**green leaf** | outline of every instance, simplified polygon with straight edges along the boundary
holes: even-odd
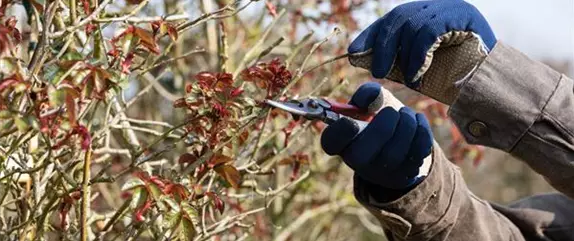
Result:
[[[29,129],[30,127],[30,125],[25,118],[19,117],[15,117],[14,120],[14,122],[19,131],[23,132]]]
[[[123,38],[122,52],[124,53],[128,53],[131,51],[132,47],[132,43],[137,43],[137,42],[139,39],[132,34],[130,33],[131,34],[126,34]]]
[[[80,60],[84,60],[84,56],[77,51],[75,50],[70,50],[66,52],[67,53],[63,55],[61,59],[64,61]]]
[[[60,106],[64,104],[65,102],[65,98],[66,94],[64,90],[55,90],[49,94],[49,100],[51,105],[54,106]]]
[[[149,187],[151,193],[154,200],[160,200],[162,193],[161,189],[156,185],[152,183],[149,183],[148,187]]]
[[[164,228],[173,229],[177,227],[181,221],[182,217],[181,212],[180,212],[171,211],[166,214],[165,219],[163,223],[163,226]]]
[[[170,208],[172,210],[179,212],[180,210],[180,208],[177,202],[173,199],[168,196],[164,195],[163,194],[160,198],[160,200],[166,203]]]
[[[193,240],[194,236],[195,238],[196,233],[194,225],[191,221],[185,218],[182,218],[181,222],[181,226],[180,237],[182,240]]]
[[[1,128],[2,132],[11,130],[13,127],[15,123],[14,124],[14,119],[9,119],[7,120],[2,122],[2,126]]]
[[[0,113],[0,119],[7,119],[12,118],[12,114],[13,116],[12,112],[11,112],[8,110],[1,110]]]
[[[15,63],[14,65],[13,60],[6,58],[1,58],[0,61],[0,77],[3,73],[3,75],[8,76],[12,75],[16,70],[15,67]]]
[[[28,88],[28,83],[22,82],[21,82],[14,85],[13,90],[16,93],[20,93],[27,90]]]
[[[45,66],[43,70],[44,75],[43,76],[44,79],[50,81],[50,83],[54,84],[55,80],[57,77],[57,75],[63,75],[64,73],[60,68],[58,65],[54,64],[46,66]]]
[[[96,25],[98,29],[95,33],[94,38],[94,48],[93,57],[98,60],[101,60],[107,63],[107,60],[104,45],[105,45],[99,25]]]
[[[39,120],[34,116],[30,115],[25,117],[26,121],[33,129],[37,130],[41,129],[40,128]]]
[[[189,204],[186,202],[182,202],[181,205],[181,209],[188,219],[193,220],[197,218],[199,216],[197,210]]]
[[[123,191],[125,191],[133,189],[138,187],[142,187],[146,185],[145,184],[141,179],[137,178],[134,178],[129,180],[125,183],[124,183],[121,189]]]
[[[130,208],[135,209],[142,205],[146,202],[148,195],[147,191],[145,188],[141,187],[137,187],[134,191],[132,195],[132,200],[130,204]]]

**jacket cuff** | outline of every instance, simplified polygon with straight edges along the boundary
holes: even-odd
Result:
[[[460,175],[456,175],[458,168],[447,161],[438,144],[435,143],[432,155],[432,166],[428,176],[419,184],[411,190],[397,199],[389,202],[380,202],[376,200],[375,196],[384,196],[386,193],[373,193],[376,192],[384,192],[384,189],[373,190],[373,188],[369,188],[369,184],[356,175],[354,181],[354,190],[357,200],[371,212],[380,222],[384,229],[392,231],[393,235],[403,238],[413,238],[423,235],[427,237],[428,233],[438,232],[445,227],[455,223],[456,215],[449,215],[457,212],[450,207],[457,207],[462,200],[460,188],[464,186],[463,179],[462,181]]]
[[[493,147],[510,152],[539,116],[557,87],[560,78],[559,74],[547,66],[532,60],[517,50],[504,44],[499,41],[484,61],[478,68],[472,77],[460,86],[459,94],[449,109],[449,114],[465,137],[468,143]],[[526,81],[533,76],[542,76],[553,76],[545,81]],[[528,68],[513,68],[509,66],[528,66]]]

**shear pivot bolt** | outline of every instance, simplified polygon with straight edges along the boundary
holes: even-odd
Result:
[[[312,108],[317,108],[319,107],[317,102],[314,100],[310,100],[309,102],[309,106]]]

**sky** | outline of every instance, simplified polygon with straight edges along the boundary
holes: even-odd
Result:
[[[568,59],[574,64],[574,0],[548,0],[544,1],[536,0],[469,0],[469,2],[474,4],[483,14],[490,23],[495,33],[499,39],[517,48],[535,58],[549,58]]]

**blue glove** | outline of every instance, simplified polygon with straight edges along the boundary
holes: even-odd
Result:
[[[419,179],[419,169],[423,163],[424,158],[430,155],[433,143],[432,133],[428,122],[424,115],[416,113],[408,107],[404,107],[397,111],[389,106],[378,112],[367,127],[357,136],[358,128],[355,123],[346,118],[342,118],[327,127],[322,134],[321,143],[325,152],[330,155],[338,155],[342,157],[345,163],[355,171],[357,175],[368,182],[385,188],[398,190],[408,188],[418,183]],[[381,87],[378,83],[370,82],[361,86],[352,97],[350,103],[364,110],[379,110],[372,105],[382,105],[380,96],[382,92]]]
[[[420,1],[407,3],[399,6],[372,24],[358,36],[348,48],[349,53],[363,52],[372,49],[373,53],[372,63],[370,63],[370,70],[375,78],[385,78],[390,72],[393,65],[397,65],[404,76],[404,83],[411,88],[417,87],[424,72],[432,60],[433,52],[440,46],[449,46],[455,44],[460,44],[468,38],[479,38],[487,54],[496,45],[496,38],[486,20],[474,6],[462,0],[436,0],[434,1]]]

